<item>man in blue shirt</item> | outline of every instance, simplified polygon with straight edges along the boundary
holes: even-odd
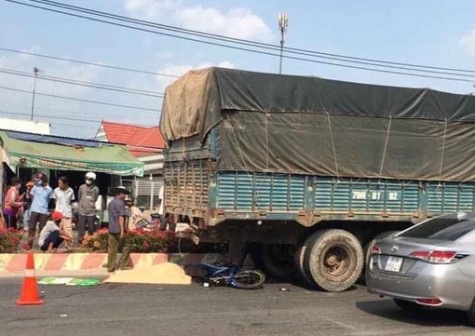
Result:
[[[46,175],[42,173],[35,174],[33,179],[35,186],[31,189],[30,193],[32,200],[31,209],[30,225],[29,227],[28,244],[31,250],[32,249],[35,236],[38,223],[39,223],[39,233],[44,228],[48,219],[48,206],[53,192],[52,188],[48,184],[48,179]]]

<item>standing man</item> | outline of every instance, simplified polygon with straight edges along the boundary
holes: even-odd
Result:
[[[69,182],[67,177],[63,176],[58,179],[58,187],[54,191],[52,199],[55,199],[55,212],[61,214],[60,229],[64,231],[68,235],[72,237],[72,202],[75,201],[75,197],[73,189],[69,187]],[[71,243],[67,241],[66,245],[67,249],[71,247]]]
[[[109,223],[108,248],[108,260],[107,264],[108,272],[114,272],[116,268],[116,261],[118,252],[121,246],[122,248],[122,253],[121,258],[119,261],[119,269],[124,270],[131,269],[133,265],[130,256],[130,246],[126,238],[127,229],[126,220],[127,214],[125,202],[125,198],[130,192],[121,186],[116,188],[115,197],[108,205]]]
[[[28,240],[28,244],[31,250],[34,240],[38,223],[39,223],[39,231],[41,232],[46,223],[48,219],[48,207],[53,191],[48,184],[48,179],[46,175],[42,173],[36,173],[33,179],[35,186],[31,189],[30,194],[32,199]]]
[[[85,234],[85,226],[88,225],[88,234],[91,235],[94,233],[94,225],[96,217],[96,208],[95,204],[100,194],[99,188],[95,185],[96,179],[96,174],[92,172],[88,172],[85,176],[85,184],[81,185],[78,192],[78,204],[79,208],[78,227],[78,243],[81,244]]]
[[[31,191],[34,186],[34,181],[30,181],[26,183],[26,190],[23,195],[23,198],[25,202],[23,214],[23,227],[24,231],[28,232],[29,230],[30,224],[31,210],[32,200]]]

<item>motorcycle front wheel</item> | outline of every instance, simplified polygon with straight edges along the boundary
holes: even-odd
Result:
[[[243,270],[233,275],[231,281],[231,286],[242,289],[256,289],[262,287],[265,281],[265,274],[258,270]]]

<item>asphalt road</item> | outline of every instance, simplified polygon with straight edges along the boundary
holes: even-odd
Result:
[[[18,307],[14,303],[19,294],[21,279],[0,279],[0,335],[10,336],[19,335],[51,336],[60,335],[76,336],[93,335],[158,335],[176,336],[185,335],[224,335],[228,336],[253,335],[309,335],[313,336],[326,335],[344,336],[349,335],[475,335],[475,329],[468,326],[464,313],[448,311],[428,312],[421,316],[411,316],[400,310],[389,300],[369,295],[362,285],[346,293],[323,293],[285,284],[268,284],[261,290],[247,291],[230,288],[205,288],[197,284],[190,286],[122,285],[103,285],[87,288],[59,286],[40,286],[46,302],[43,306],[29,307]],[[281,292],[282,287],[289,289]]]

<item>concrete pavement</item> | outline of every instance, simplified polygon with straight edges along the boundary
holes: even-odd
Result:
[[[231,335],[236,336],[247,335],[307,335],[312,336],[389,335],[473,335],[475,330],[468,326],[464,313],[448,311],[437,311],[418,316],[411,316],[400,310],[390,301],[367,294],[365,288],[360,286],[353,290],[343,293],[329,293],[310,291],[305,288],[286,284],[267,284],[263,290],[247,291],[230,288],[205,288],[199,285],[184,286],[130,285],[104,285],[86,288],[59,286],[39,286],[45,297],[46,305],[34,307],[19,307],[13,304],[19,293],[21,278],[0,279],[0,335],[46,335],[50,336],[61,335],[75,336],[92,335],[175,335]],[[280,291],[282,287],[288,288],[288,291]]]
[[[83,271],[87,272],[102,271],[102,265],[107,262],[107,253],[48,253],[34,252],[35,268],[38,271],[62,272],[67,271]],[[169,254],[159,253],[130,253],[134,268],[148,269],[152,266],[169,262],[177,264],[182,266],[199,264],[203,262],[210,263],[217,263],[222,262],[226,255],[215,253],[173,253]],[[4,254],[0,253],[0,277],[5,274],[11,273],[22,274],[26,264],[27,254]]]

